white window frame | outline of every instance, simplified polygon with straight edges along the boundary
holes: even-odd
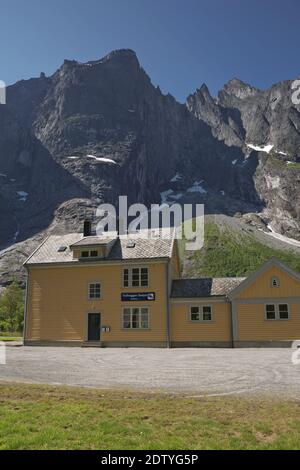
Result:
[[[213,322],[213,309],[211,304],[192,304],[194,305],[190,305],[189,316],[189,321],[193,323],[209,323]],[[203,310],[205,308],[208,307],[210,308],[210,312],[211,318],[210,320],[206,320],[203,318],[204,314]],[[192,308],[198,308],[199,310],[199,320],[193,320],[192,317]]]
[[[149,288],[150,284],[150,271],[148,266],[127,266],[122,269],[122,284],[123,288]],[[133,285],[133,270],[138,268],[139,272],[139,285]],[[142,285],[142,269],[147,269],[147,285]],[[124,278],[126,269],[128,272],[128,285],[125,285]]]
[[[80,251],[80,258],[82,259],[86,259],[90,258],[94,259],[99,257],[99,250],[95,249],[92,250],[90,249],[83,250],[85,249],[81,250]],[[83,252],[87,252],[88,254],[88,256],[83,257],[82,254]],[[97,255],[96,256],[92,256],[91,253],[93,252],[97,252]]]
[[[141,330],[149,330],[150,328],[150,309],[148,306],[142,305],[144,306],[124,306],[122,310],[122,320],[121,318],[122,324],[122,330],[130,331]],[[135,310],[136,308],[139,312],[138,313],[138,321],[139,325],[137,328],[133,328],[132,325],[132,320],[133,310]],[[142,312],[143,308],[147,310],[147,327],[143,327],[141,326],[142,322],[142,315],[146,312]],[[124,316],[129,313],[124,311],[129,310],[130,320],[130,326],[125,328],[124,323]]]
[[[275,302],[277,303],[271,302],[269,302],[265,304],[265,320],[268,321],[286,321],[291,319],[290,311],[290,307],[288,303],[284,302]],[[276,318],[272,319],[267,318],[267,305],[273,305],[275,308],[275,317]],[[286,305],[287,307],[288,318],[280,318],[279,305]]]
[[[88,283],[88,299],[91,300],[100,300],[102,297],[102,285],[100,281],[93,281]],[[94,285],[99,285],[100,287],[100,296],[98,297],[91,297],[91,286]]]

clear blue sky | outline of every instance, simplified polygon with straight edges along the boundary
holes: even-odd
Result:
[[[20,79],[36,76],[43,70],[49,76],[59,67],[65,58],[83,61],[100,58],[113,49],[128,48],[135,50],[142,65],[156,85],[160,85],[163,92],[169,92],[181,101],[205,81],[214,95],[230,78],[235,76],[256,86],[264,88],[282,79],[299,77],[300,13],[300,0],[8,0],[0,0],[1,22],[0,32],[1,56],[0,78],[10,84]]]

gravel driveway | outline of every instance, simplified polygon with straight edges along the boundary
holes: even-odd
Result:
[[[300,398],[300,365],[293,365],[291,358],[292,350],[288,349],[146,349],[139,348],[125,349],[73,348],[55,347],[7,347],[7,365],[0,365],[0,381],[58,384],[104,388],[112,388],[135,389],[151,391],[184,392],[197,396],[205,395],[248,394],[273,394],[286,397]]]

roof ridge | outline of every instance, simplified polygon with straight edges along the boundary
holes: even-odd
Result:
[[[26,264],[34,255],[46,242],[49,239],[51,235],[50,233],[37,247],[29,256],[23,263],[23,266],[27,265]]]

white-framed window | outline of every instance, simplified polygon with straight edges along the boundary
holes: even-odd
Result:
[[[88,290],[88,297],[90,300],[99,299],[101,298],[101,283],[99,282],[92,282],[94,283],[89,283]]]
[[[278,308],[279,319],[289,319],[289,309],[288,304],[280,304],[279,303]]]
[[[267,304],[265,308],[266,308],[266,319],[269,320],[275,320],[276,318],[276,306],[273,304]]]
[[[148,267],[128,267],[123,269],[123,287],[148,287],[149,285],[149,271]]]
[[[280,285],[279,278],[277,277],[272,277],[271,279],[271,283],[270,283],[272,288],[278,288]]]
[[[80,256],[82,258],[93,258],[98,257],[98,251],[96,250],[83,250],[85,251],[81,251]]]
[[[148,307],[124,307],[123,310],[122,325],[123,329],[149,329],[149,311]]]
[[[208,322],[212,321],[212,307],[209,305],[200,305],[196,306],[191,306],[190,309],[190,319],[191,321],[200,322]]]
[[[266,304],[265,307],[265,314],[266,320],[287,320],[290,318],[289,309],[289,305],[284,303],[281,303],[277,304]]]

